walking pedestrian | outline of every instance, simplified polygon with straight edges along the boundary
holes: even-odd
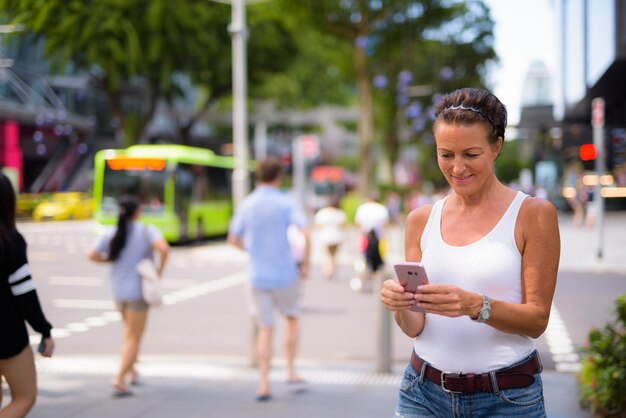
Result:
[[[514,191],[499,181],[493,168],[503,146],[507,114],[505,106],[492,94],[480,89],[464,88],[444,96],[435,109],[434,133],[439,167],[451,188],[451,193],[435,203],[415,209],[407,217],[405,236],[406,261],[421,261],[427,272],[430,284],[420,286],[417,294],[409,293],[396,281],[387,279],[381,292],[382,303],[390,310],[402,331],[414,340],[414,349],[401,384],[396,416],[462,416],[482,417],[513,416],[546,417],[541,380],[542,366],[533,342],[546,330],[556,283],[560,249],[560,242],[556,209],[549,201],[528,196],[520,191]],[[414,305],[423,308],[426,313],[407,310]]]
[[[382,249],[385,245],[385,229],[390,220],[388,209],[382,204],[378,202],[376,194],[371,194],[366,202],[362,203],[357,209],[355,216],[355,221],[360,231],[362,244],[361,249],[366,265],[362,287],[363,291],[372,291],[372,286],[373,276],[381,269],[384,264]]]
[[[339,248],[344,239],[347,217],[345,213],[339,206],[340,201],[337,197],[333,197],[330,201],[328,205],[320,209],[315,215],[313,220],[316,237],[326,250],[326,259],[324,265],[323,272],[324,276],[330,279],[334,278],[336,270],[336,255]]]
[[[41,307],[27,257],[26,242],[17,229],[15,220],[16,208],[16,196],[12,184],[6,175],[0,171],[0,334],[0,386],[3,376],[8,385],[11,393],[11,402],[0,410],[0,417],[25,417],[35,403],[37,396],[36,372],[33,354],[29,344],[29,337],[25,321],[37,332],[41,334],[41,342],[38,350],[43,357],[51,357],[54,351],[55,343],[51,335],[52,326],[45,317]],[[2,388],[0,387],[0,408],[2,403]]]
[[[247,252],[250,258],[249,269],[249,290],[251,314],[256,318],[258,329],[256,344],[256,352],[260,376],[257,400],[264,401],[271,399],[269,376],[271,358],[275,308],[286,318],[285,349],[288,382],[301,382],[302,378],[296,373],[295,362],[300,336],[300,277],[306,278],[309,264],[309,233],[305,216],[295,202],[279,190],[282,173],[282,167],[279,160],[271,157],[258,163],[256,171],[257,186],[253,192],[244,199],[232,219],[228,240],[233,245]],[[299,266],[292,254],[288,239],[288,229],[291,224],[298,227],[305,239],[305,251]]]
[[[140,210],[139,200],[130,196],[122,196],[119,201],[119,214],[117,226],[100,237],[87,255],[91,261],[111,263],[110,282],[112,293],[118,310],[122,315],[124,331],[119,370],[112,382],[113,391],[111,396],[118,397],[133,395],[126,382],[127,376],[132,386],[139,383],[139,376],[136,367],[139,351],[147,320],[149,304],[143,299],[141,278],[136,268],[142,259],[153,259],[155,251],[158,254],[156,268],[158,275],[162,275],[169,253],[169,246],[158,229],[150,225],[145,225],[139,222]]]

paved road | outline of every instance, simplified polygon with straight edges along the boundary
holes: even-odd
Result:
[[[144,346],[141,370],[148,384],[137,389],[138,397],[113,403],[108,397],[108,380],[116,366],[120,330],[119,317],[111,307],[106,280],[106,267],[89,264],[82,256],[93,239],[93,224],[88,222],[19,225],[29,242],[29,253],[45,310],[55,324],[59,348],[56,358],[38,361],[41,393],[38,406],[31,416],[52,417],[143,416],[150,417],[173,416],[167,412],[179,408],[189,416],[237,416],[383,416],[393,411],[399,378],[411,345],[409,340],[393,328],[393,374],[376,374],[374,364],[375,351],[376,295],[353,292],[348,284],[353,275],[355,246],[346,244],[340,253],[341,271],[339,281],[328,282],[315,272],[305,288],[302,350],[303,373],[311,383],[305,392],[282,384],[281,348],[277,340],[276,351],[279,358],[274,376],[277,401],[262,409],[252,401],[255,387],[255,373],[248,366],[250,342],[242,288],[245,256],[218,240],[190,247],[175,247],[166,278],[170,290],[165,307],[152,313]],[[595,231],[574,228],[568,215],[561,217],[563,254],[551,328],[537,343],[548,369],[544,375],[549,416],[586,416],[576,407],[576,383],[572,372],[579,362],[574,349],[583,343],[590,326],[601,325],[610,315],[609,307],[616,294],[626,292],[626,244],[626,215],[608,214],[605,258],[599,262],[593,255]],[[402,257],[402,231],[394,231],[390,259]],[[315,250],[313,262],[319,264],[320,252]]]

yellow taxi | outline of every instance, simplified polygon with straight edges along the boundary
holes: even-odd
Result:
[[[61,192],[55,193],[35,207],[33,214],[34,221],[57,220],[82,219],[90,219],[92,215],[93,203],[92,198],[85,193],[77,192]]]

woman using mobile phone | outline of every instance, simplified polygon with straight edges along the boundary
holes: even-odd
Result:
[[[11,402],[4,408],[0,409],[0,416],[17,417],[25,417],[36,401],[37,389],[35,365],[25,321],[36,331],[42,335],[39,351],[45,357],[51,357],[54,350],[54,341],[51,337],[52,327],[43,314],[28,263],[25,240],[17,230],[15,220],[16,198],[13,186],[7,176],[0,172],[0,336],[0,375],[4,377],[9,386],[11,394]],[[2,391],[0,387],[0,407],[2,403]]]
[[[464,415],[478,417],[512,416],[545,417],[541,378],[542,367],[533,341],[546,330],[556,283],[560,251],[560,242],[556,208],[549,202],[510,188],[498,180],[495,171],[496,160],[503,150],[507,113],[505,106],[492,94],[481,89],[464,88],[445,95],[435,107],[434,132],[438,165],[452,191],[443,199],[412,211],[407,217],[405,235],[405,256],[407,261],[420,261],[428,272],[429,284],[421,285],[418,292],[409,293],[395,280],[386,281],[381,292],[382,301],[394,316],[403,332],[414,339],[414,349],[401,386],[396,416],[443,416]],[[413,305],[424,312],[412,312]]]

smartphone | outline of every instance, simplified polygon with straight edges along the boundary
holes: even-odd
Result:
[[[428,278],[424,266],[419,262],[402,262],[394,264],[398,282],[404,286],[406,292],[416,293],[418,292],[417,288],[421,285],[428,284]],[[414,306],[409,309],[415,312],[424,312],[424,309]]]
[[[42,338],[39,344],[37,349],[38,353],[43,354],[43,351],[44,353],[46,347],[44,338]]]

